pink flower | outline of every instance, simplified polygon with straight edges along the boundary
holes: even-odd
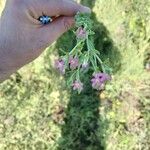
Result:
[[[87,34],[86,30],[82,27],[79,27],[76,32],[76,34],[77,38],[81,39],[85,39],[87,35]]]
[[[83,83],[80,81],[76,80],[73,84],[72,87],[73,85],[73,90],[76,90],[80,93],[83,89]]]
[[[76,57],[72,57],[72,55],[69,59],[70,69],[75,70],[79,65],[79,59]]]
[[[65,63],[63,59],[57,59],[59,60],[55,60],[55,68],[58,69],[61,74],[65,74]]]
[[[111,78],[108,74],[104,73],[95,73],[93,76],[92,81],[91,79],[92,85],[92,86],[94,89],[101,90],[104,88],[106,81],[111,80]]]

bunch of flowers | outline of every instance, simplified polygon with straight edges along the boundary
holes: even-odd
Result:
[[[55,62],[55,67],[60,73],[64,75],[69,73],[68,85],[72,87],[72,89],[78,91],[79,94],[84,88],[84,85],[81,80],[81,75],[87,73],[89,69],[93,71],[93,75],[90,80],[91,80],[91,84],[93,88],[94,89],[98,90],[102,90],[108,80],[112,80],[109,74],[110,72],[110,68],[103,63],[100,57],[100,53],[99,51],[95,49],[94,44],[93,35],[96,34],[92,31],[93,23],[91,19],[89,14],[85,14],[79,13],[75,16],[76,22],[77,31],[75,32],[77,41],[76,45],[71,51],[67,52],[57,60]],[[85,49],[86,46],[86,51]]]

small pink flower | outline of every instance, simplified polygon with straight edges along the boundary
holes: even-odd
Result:
[[[87,35],[87,34],[86,30],[82,27],[79,27],[76,32],[76,34],[77,38],[81,39],[85,39]]]
[[[102,73],[95,73],[93,76],[92,81],[91,79],[92,85],[92,86],[94,89],[101,90],[104,88],[106,81],[111,80],[111,78],[108,74]]]
[[[73,84],[72,87],[73,85],[73,90],[76,90],[80,93],[83,89],[83,83],[80,81],[76,80]]]
[[[59,60],[55,60],[55,68],[59,70],[60,73],[64,75],[65,73],[65,63],[63,59],[57,59]]]
[[[75,70],[79,65],[79,59],[76,57],[72,57],[72,55],[69,59],[70,69]]]

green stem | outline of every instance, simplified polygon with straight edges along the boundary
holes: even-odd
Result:
[[[83,40],[79,41],[76,45],[71,51],[69,54],[69,55],[73,55],[77,48],[77,47],[81,45],[83,41],[81,41]]]
[[[76,77],[77,80],[80,81],[80,67],[78,67]]]
[[[105,67],[103,66],[103,62],[102,61],[97,55],[96,53],[95,56],[101,65],[102,69],[103,72],[106,73]]]

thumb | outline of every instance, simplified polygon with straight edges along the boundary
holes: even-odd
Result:
[[[62,17],[58,17],[55,21],[54,20],[51,24],[43,26],[44,27],[40,28],[39,35],[42,35],[43,47],[45,47],[45,48],[50,44],[57,40],[61,35],[67,31],[73,26],[75,22],[74,17],[68,17],[60,16]]]

